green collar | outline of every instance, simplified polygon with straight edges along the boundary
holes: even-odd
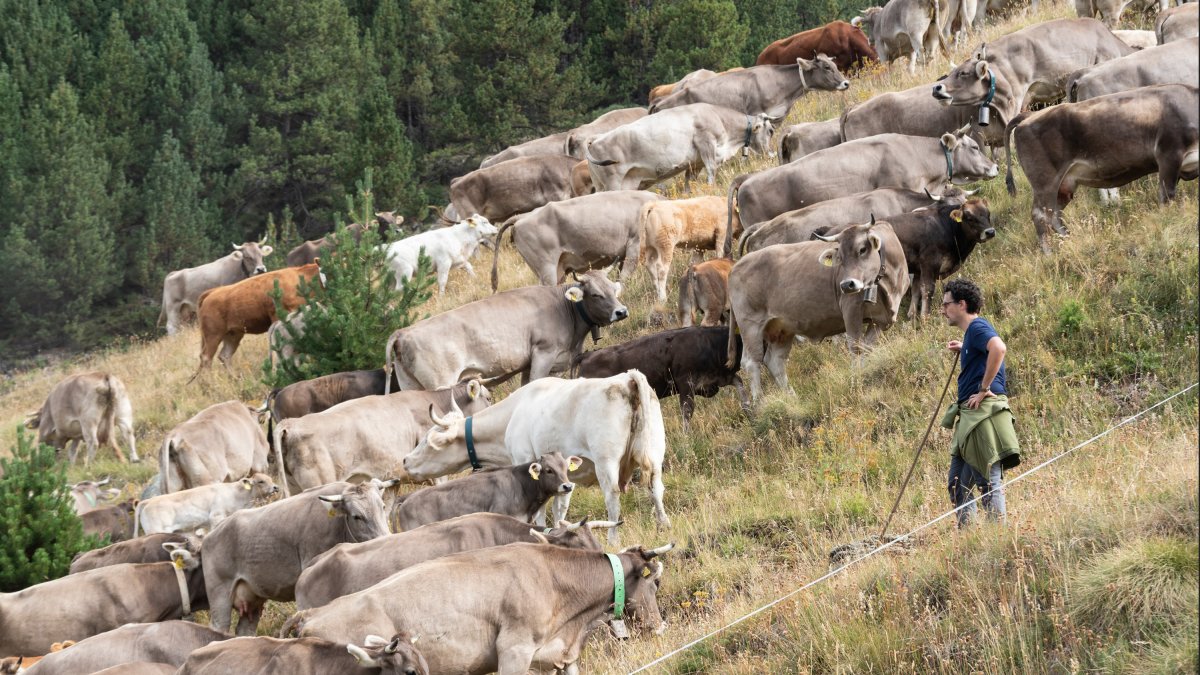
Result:
[[[624,612],[625,598],[625,581],[622,562],[616,554],[605,553],[611,565],[613,573],[614,588],[613,599],[613,618],[618,620],[622,618]]]

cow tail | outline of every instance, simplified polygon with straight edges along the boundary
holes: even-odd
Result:
[[[295,612],[285,623],[281,628],[277,636],[282,639],[287,639],[294,635],[298,636],[303,627],[304,622],[311,610],[306,609]]]
[[[737,194],[740,187],[744,181],[751,174],[743,174],[734,178],[730,185],[727,200],[727,224],[724,244],[720,254],[721,257],[732,259],[732,240],[734,228],[735,209],[737,206]]]
[[[110,443],[115,447],[114,433],[116,421],[116,415],[121,393],[123,389],[119,380],[109,373],[105,378],[103,391],[99,391],[104,412],[102,423],[97,431],[97,445],[102,445]]]
[[[641,371],[631,370],[627,373],[631,378],[630,404],[633,410],[625,455],[633,466],[641,469],[643,483],[647,485],[661,472],[665,453],[665,428],[657,395]],[[623,490],[628,483],[630,476],[621,476],[620,482]],[[622,462],[622,466],[627,466],[626,462]]]
[[[1079,79],[1083,76],[1087,69],[1080,69],[1072,73],[1068,76],[1066,85],[1067,95],[1067,102],[1078,102],[1078,85]]]
[[[649,246],[648,235],[650,231],[652,219],[659,227],[655,228],[656,232],[662,233],[662,229],[660,220],[656,213],[654,207],[656,202],[651,201],[643,205],[639,210],[639,229],[641,234],[638,260],[639,264],[644,264]],[[660,248],[659,251],[666,251]]]
[[[283,455],[283,443],[286,437],[286,430],[283,426],[283,422],[272,429],[272,435],[275,455],[280,477],[280,483],[285,498],[290,497],[290,491],[288,485],[286,470]]]
[[[738,331],[736,317],[732,305],[732,292],[727,294],[725,306],[729,315],[729,328],[727,344],[727,355],[726,368],[734,370],[738,369],[737,336]]]
[[[695,305],[692,288],[696,283],[696,278],[694,266],[689,265],[688,269],[680,280],[679,285],[679,293],[677,317],[681,325],[692,325],[687,320],[693,316]]]
[[[169,464],[170,454],[173,448],[173,436],[169,434],[164,439],[160,448],[160,457],[159,468],[160,494],[164,495],[170,493],[169,484]]]
[[[1011,137],[1017,126],[1028,117],[1028,113],[1022,113],[1013,118],[1006,126],[1004,134],[1004,141],[1007,167],[1005,180],[1008,193],[1014,197],[1016,194],[1016,188],[1012,168],[1012,160]]]
[[[949,60],[950,53],[945,41],[942,29],[942,15],[938,0],[928,0],[933,11],[934,17],[934,24],[936,28],[936,32],[938,43],[943,55]],[[930,54],[925,57],[930,60],[934,55]],[[947,30],[950,30],[951,26],[947,25]]]
[[[161,327],[166,317],[165,312],[165,303],[160,306],[160,313],[156,322],[155,326],[156,328]]]
[[[498,265],[500,254],[500,249],[505,231],[516,224],[517,219],[522,215],[520,213],[509,218],[502,224],[497,233],[495,243],[493,254],[493,264],[491,278],[491,287],[494,294],[498,290]],[[513,237],[515,242],[515,230]]]
[[[395,331],[389,338],[385,346],[384,372],[385,380],[385,388],[384,395],[390,394],[391,383],[393,374],[397,366],[395,353],[397,344],[399,339],[399,331]]]
[[[131,538],[137,539],[140,524],[140,516],[142,512],[145,501],[138,501],[134,506],[134,522],[132,536]]]

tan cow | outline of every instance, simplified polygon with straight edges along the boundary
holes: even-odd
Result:
[[[274,428],[273,435],[277,468],[285,474],[281,478],[285,496],[289,496],[292,489],[303,490],[341,480],[355,482],[377,476],[406,477],[401,464],[403,457],[418,444],[432,425],[427,416],[430,404],[439,409],[451,409],[451,398],[471,415],[491,404],[491,395],[477,378],[453,386],[432,391],[417,390],[396,392],[385,396],[370,396],[349,400],[323,411],[282,421]]]
[[[741,367],[750,377],[752,399],[758,400],[761,394],[761,368],[764,364],[779,387],[790,392],[786,370],[787,357],[797,335],[816,341],[836,334],[847,333],[852,351],[858,353],[863,345],[871,346],[881,331],[890,327],[897,319],[900,303],[909,290],[908,266],[900,243],[888,224],[881,221],[854,226],[822,241],[775,245],[749,254],[739,260],[730,273],[730,315],[729,366],[736,358],[734,337],[740,329],[743,342]],[[863,339],[863,322],[871,325]]]
[[[715,326],[725,322],[728,290],[728,277],[733,264],[732,259],[722,257],[700,263],[691,264],[679,281],[679,294],[678,317],[682,326],[687,327],[694,325],[694,314],[697,309],[704,315],[699,326]]]
[[[269,447],[256,410],[238,401],[226,401],[206,408],[173,429],[165,436],[160,450],[159,481],[161,494],[217,483],[234,481],[254,473],[263,473],[267,471]]]
[[[251,507],[256,500],[268,498],[279,490],[270,477],[260,472],[236,482],[206,485],[157,496],[141,501],[137,506],[133,535],[137,536],[139,525],[146,534],[193,531],[216,524],[236,511]]]
[[[270,637],[240,637],[206,646],[194,652],[178,671],[179,675],[228,675],[232,673],[275,673],[291,675],[325,675],[331,673],[353,675],[375,673],[382,675],[430,675],[430,670],[424,658],[414,645],[418,638],[400,632],[390,640],[372,635],[366,636],[361,647],[354,643],[333,642],[317,638],[281,639]]]
[[[543,537],[551,544],[578,549],[599,551],[604,550],[592,531],[617,526],[613,521],[590,521],[586,518],[576,524],[561,520],[556,527],[532,531],[528,521],[494,513],[474,513],[360,543],[339,544],[314,560],[303,572],[297,582],[295,592],[297,610],[325,605],[336,598],[368,588],[397,572],[425,561],[464,551],[522,542],[537,543]]]
[[[33,667],[40,663],[46,657],[42,656],[11,656],[0,659],[0,675],[15,675],[32,672]],[[72,639],[61,642],[52,643],[50,654],[56,654],[76,644]],[[35,672],[43,672],[39,670]]]
[[[114,375],[97,371],[67,376],[53,387],[40,410],[27,415],[25,425],[29,428],[38,430],[38,442],[66,449],[70,463],[74,463],[80,441],[84,443],[87,450],[85,465],[90,465],[100,444],[111,444],[121,462],[126,460],[115,440],[114,428],[120,430],[129,449],[132,462],[139,462],[133,428],[132,407],[122,381]]]
[[[396,481],[372,481],[360,484],[332,483],[259,508],[238,511],[214,527],[204,540],[204,579],[211,608],[210,625],[218,630],[229,631],[232,609],[240,614],[237,629],[238,635],[255,635],[266,600],[288,601],[294,599],[294,586],[303,568],[314,558],[335,545],[349,541],[367,541],[389,533],[381,491],[394,485]]]
[[[39,655],[46,654],[55,640],[70,639],[79,641],[114,629],[128,623],[160,621],[179,618],[190,611],[208,609],[199,559],[180,547],[172,551],[172,562],[115,565],[67,576],[39,584],[14,593],[0,593],[0,653]],[[177,579],[177,567],[182,580]]]
[[[53,653],[44,657],[36,670],[31,670],[29,675],[74,675],[99,672],[103,669],[139,662],[151,662],[169,665],[174,668],[181,666],[191,652],[214,642],[228,639],[229,635],[189,621],[171,620],[158,622],[128,624],[78,642],[71,649]]]
[[[446,210],[445,218],[457,222],[477,214],[492,222],[501,222],[514,215],[529,212],[543,205],[575,196],[572,191],[572,172],[580,159],[561,155],[540,155],[516,158],[473,171],[450,182],[451,207]]]
[[[245,334],[265,334],[277,318],[275,306],[270,294],[277,282],[282,292],[281,301],[284,310],[289,312],[300,307],[306,301],[299,294],[300,278],[324,286],[324,276],[320,270],[319,261],[299,267],[291,267],[255,276],[235,284],[206,291],[200,298],[199,316],[202,339],[199,367],[189,382],[210,366],[217,349],[221,347],[220,361],[228,368],[230,360]]]
[[[433,639],[419,643],[433,673],[481,674],[495,672],[506,674],[574,669],[592,626],[614,611],[614,568],[626,594],[621,613],[636,617],[658,633],[665,627],[656,600],[663,565],[654,559],[672,547],[647,550],[638,546],[613,555],[615,564],[603,553],[536,544],[519,543],[456,554],[411,567],[368,589],[336,599],[326,606],[298,612],[284,628],[298,626],[300,635],[350,642],[362,640],[369,634],[390,634],[401,630],[424,636],[456,636],[452,639]]]
[[[167,335],[176,334],[185,315],[194,314],[198,311],[198,298],[207,290],[236,282],[268,271],[263,259],[273,253],[273,247],[266,245],[265,239],[261,242],[246,242],[241,245],[233,244],[233,252],[214,261],[195,267],[169,272],[164,280],[162,302],[158,323],[166,322]]]
[[[645,260],[656,290],[658,302],[665,303],[667,298],[667,279],[676,246],[701,251],[717,251],[718,255],[725,254],[720,249],[724,246],[726,223],[725,200],[718,196],[705,196],[691,199],[649,202],[642,207],[639,216],[641,227],[641,241],[640,258]],[[735,237],[740,235],[740,220],[734,218]]]

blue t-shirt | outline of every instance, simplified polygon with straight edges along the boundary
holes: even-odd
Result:
[[[964,334],[960,356],[961,371],[958,380],[958,400],[960,404],[979,391],[986,369],[988,353],[987,343],[998,334],[987,320],[981,317],[973,320]],[[998,372],[990,386],[992,393],[998,395],[1007,395],[1005,372],[1005,365],[1002,361]]]

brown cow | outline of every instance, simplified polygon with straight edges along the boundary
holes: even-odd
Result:
[[[244,335],[266,333],[274,321],[278,320],[274,303],[270,295],[277,281],[282,292],[281,303],[284,309],[290,312],[306,302],[299,294],[300,278],[312,283],[316,278],[324,286],[324,275],[320,271],[319,260],[311,264],[264,273],[233,284],[206,291],[199,299],[199,322],[202,334],[200,363],[190,382],[210,365],[217,348],[221,347],[220,359],[226,367]]]
[[[313,263],[320,257],[332,251],[337,243],[327,235],[318,239],[306,241],[291,250],[286,257],[285,263],[289,267],[297,267]],[[404,216],[397,216],[394,212],[376,212],[376,216],[383,224],[379,229],[380,236],[384,234],[386,227],[397,231],[404,220]],[[357,223],[353,223],[345,227],[345,232],[354,238],[355,243],[359,241],[366,226]]]
[[[108,535],[111,543],[128,540],[133,527],[135,507],[139,500],[130,500],[117,505],[90,510],[80,516],[83,523],[83,533],[101,536]]]
[[[683,327],[693,326],[694,320],[694,313],[697,309],[704,314],[700,326],[715,326],[727,321],[726,304],[728,292],[728,277],[734,261],[729,258],[719,258],[691,265],[680,280],[678,318]]]
[[[268,396],[265,407],[270,413],[270,423],[322,411],[345,401],[372,395],[385,395],[386,372],[383,368],[372,370],[362,370],[337,373],[294,383],[282,388],[273,390]],[[269,439],[273,437],[273,426],[269,426],[267,434]],[[393,377],[393,388],[400,389]]]
[[[790,65],[798,58],[812,59],[821,52],[832,58],[840,70],[847,71],[852,67],[878,61],[878,57],[869,40],[862,30],[846,22],[838,20],[821,27],[801,32],[771,43],[758,56],[755,65]]]
[[[130,450],[130,457],[133,462],[139,462],[133,430],[133,417],[131,405],[124,384],[114,375],[98,371],[68,376],[54,386],[40,409],[26,416],[25,427],[38,430],[38,442],[66,449],[70,463],[74,463],[81,440],[87,447],[85,466],[93,460],[98,446],[103,443],[111,445],[122,463],[126,459],[115,443],[114,428],[120,430]]]

